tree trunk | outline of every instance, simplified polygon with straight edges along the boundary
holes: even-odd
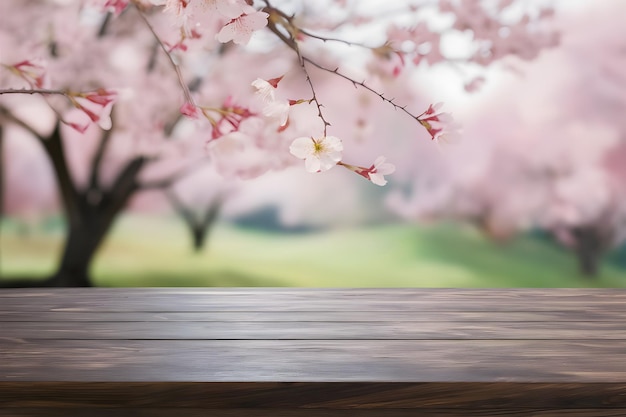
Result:
[[[194,248],[195,252],[200,252],[205,246],[211,232],[217,220],[223,204],[223,198],[220,196],[214,200],[206,210],[202,219],[196,223],[192,229]]]
[[[58,270],[50,277],[44,281],[16,280],[0,280],[0,287],[66,286],[77,287],[86,287],[92,285],[89,273],[90,264],[96,252],[115,220],[132,196],[140,189],[137,179],[148,160],[141,155],[130,160],[121,170],[113,182],[105,189],[98,178],[104,154],[110,141],[111,130],[104,131],[92,161],[89,185],[84,189],[79,189],[73,181],[67,162],[61,135],[61,121],[57,120],[55,127],[48,137],[44,137],[25,123],[0,107],[0,113],[35,136],[41,143],[53,166],[68,228],[68,232]]]
[[[94,221],[88,221],[84,228],[70,228],[57,271],[49,279],[50,286],[71,287],[88,287],[92,286],[89,268],[96,252],[105,235],[106,234],[98,233],[97,228],[90,225]]]
[[[592,227],[580,227],[575,229],[573,234],[576,239],[575,251],[578,261],[580,272],[586,277],[591,278],[595,278],[599,275],[600,269],[600,262],[605,250],[605,243],[599,231]]]
[[[91,287],[92,283],[89,268],[98,249],[111,228],[113,223],[130,198],[138,189],[135,180],[145,161],[142,157],[132,160],[122,171],[110,190],[101,194],[95,200],[89,191],[76,193],[72,203],[76,210],[66,211],[68,230],[63,250],[57,271],[51,276],[45,280],[41,281],[19,279],[0,281],[0,287],[8,288],[23,287]]]
[[[55,273],[44,280],[17,279],[0,281],[0,287],[8,288],[23,287],[91,287],[92,283],[89,269],[96,252],[110,228],[113,218],[109,221],[104,210],[99,207],[89,207],[81,216],[80,226],[74,226],[77,222],[68,221],[69,228],[59,265]]]
[[[173,190],[167,190],[166,195],[176,212],[183,220],[191,233],[193,248],[195,252],[199,252],[206,247],[206,243],[220,213],[224,200],[222,195],[217,196],[205,209],[203,213],[197,213],[189,207],[186,206],[179,198]]]

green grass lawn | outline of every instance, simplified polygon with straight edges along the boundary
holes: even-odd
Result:
[[[600,277],[592,281],[579,275],[574,258],[568,253],[541,240],[525,237],[501,247],[487,241],[471,228],[447,225],[426,227],[402,225],[383,226],[297,235],[274,234],[222,225],[216,228],[206,249],[200,253],[193,253],[186,230],[177,221],[151,218],[145,219],[128,217],[121,220],[97,257],[93,272],[97,286],[286,286],[311,287],[612,287],[626,287],[626,271],[608,264],[604,266]],[[60,232],[22,236],[6,228],[0,238],[2,276],[43,275],[52,271],[60,249]]]

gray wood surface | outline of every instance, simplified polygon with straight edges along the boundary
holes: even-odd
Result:
[[[51,415],[154,415],[188,415],[234,416],[241,409],[251,416],[357,416],[460,415],[475,416],[516,415],[626,416],[626,291],[586,289],[494,289],[490,290],[452,289],[97,289],[37,289],[0,291],[0,416]]]

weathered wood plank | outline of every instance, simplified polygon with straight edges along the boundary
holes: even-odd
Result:
[[[413,289],[369,291],[331,291],[319,290],[302,292],[279,290],[275,291],[251,289],[247,291],[232,292],[211,290],[181,290],[170,295],[149,289],[142,292],[125,293],[123,289],[97,289],[83,294],[77,289],[69,291],[41,290],[29,291],[25,297],[19,297],[20,292],[15,290],[0,291],[0,311],[141,312],[248,311],[403,311],[418,313],[425,311],[461,311],[468,312],[491,311],[576,311],[580,309],[594,311],[614,311],[626,315],[626,291],[588,290],[571,290],[564,293],[532,290],[491,291],[447,290],[417,290]]]
[[[626,408],[626,384],[592,384],[516,383],[329,383],[179,383],[146,382],[121,384],[117,382],[101,383],[52,382],[32,383],[0,382],[0,407],[11,408],[46,407],[80,408],[85,407],[110,407],[114,403],[116,407],[137,408],[184,408],[192,404],[196,408],[219,409],[229,408],[312,409],[401,409],[412,408],[433,409],[439,407],[450,409],[488,409],[492,408],[527,409]]]
[[[270,340],[227,341],[169,340],[139,341],[115,340],[17,340],[1,339],[0,344],[0,381],[137,381],[290,382],[485,382],[504,381],[515,382],[618,383],[626,381],[626,341],[480,340],[413,340],[409,341],[383,340]]]
[[[569,289],[539,289],[535,288],[503,289],[412,288],[354,288],[346,289],[324,288],[282,288],[254,287],[252,288],[90,288],[87,292],[82,288],[6,289],[0,290],[0,300],[42,298],[56,297],[61,298],[70,298],[100,299],[104,296],[114,296],[118,298],[147,298],[164,297],[174,300],[178,298],[199,297],[227,298],[231,300],[252,298],[259,299],[267,297],[277,300],[308,300],[334,298],[345,300],[416,300],[437,299],[449,302],[468,300],[527,300],[529,297],[540,302],[555,300],[574,301],[618,301],[626,299],[626,289],[603,289],[591,288]]]
[[[429,297],[437,294],[452,298],[459,297],[476,296],[489,298],[494,297],[531,297],[562,298],[573,297],[578,298],[582,296],[591,295],[595,297],[623,297],[624,289],[602,288],[560,288],[556,289],[542,288],[492,288],[488,289],[474,288],[311,288],[277,287],[193,287],[123,288],[110,288],[98,287],[90,288],[87,292],[82,288],[40,288],[18,289],[4,289],[0,291],[1,297],[16,297],[20,298],[35,297],[52,294],[78,294],[86,296],[90,294],[114,292],[130,296],[152,294],[174,296],[200,294],[211,294],[229,296],[257,294],[286,295],[302,297],[326,296],[330,294],[337,294],[343,297],[352,298],[375,296],[391,296],[396,297],[399,293],[412,297]]]
[[[6,322],[2,324],[0,339],[69,339],[92,340],[375,340],[519,340],[626,340],[626,321],[604,322],[568,322],[566,327],[563,323],[545,322],[440,322],[276,322],[266,322],[261,325],[256,322],[72,322]]]
[[[626,416],[626,290],[555,290],[533,289],[511,290],[402,289],[183,289],[124,289],[14,290],[0,291],[0,416],[57,415],[241,416],[303,417],[326,416],[404,417],[411,416]]]
[[[368,311],[300,311],[292,312],[270,311],[222,311],[200,312],[88,312],[54,311],[0,311],[0,323],[15,322],[154,322],[160,323],[167,322],[298,322],[306,323],[313,322],[349,322],[353,323],[368,322],[411,322],[415,323],[430,322],[472,323],[491,322],[511,322],[516,323],[555,322],[617,322],[622,323],[626,322],[626,315],[622,312],[608,309],[601,311],[578,309],[567,311],[504,311],[496,313],[487,311],[470,312],[458,311],[423,311],[418,314],[401,311],[379,311],[375,313]]]
[[[416,409],[356,410],[336,410],[270,409],[266,410],[250,409],[230,409],[164,408],[99,408],[67,409],[30,408],[26,409],[0,409],[0,417],[112,417],[208,417],[330,417],[451,417],[570,417],[626,417],[626,409],[566,409],[562,410],[552,409],[479,409]]]

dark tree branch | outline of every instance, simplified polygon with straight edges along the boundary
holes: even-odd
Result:
[[[139,15],[141,19],[149,30],[154,38],[157,42],[160,47],[166,55],[170,63],[174,69],[176,74],[178,78],[179,83],[182,89],[186,100],[190,103],[194,103],[193,99],[187,85],[184,80],[182,73],[178,64],[174,59],[161,39],[158,35],[146,16],[142,10],[138,7],[136,7],[136,10]]]
[[[205,212],[205,214],[201,221],[200,225],[203,229],[207,229],[210,225],[214,223],[218,216],[224,201],[224,197],[222,195],[218,195]]]
[[[138,176],[145,165],[147,161],[147,158],[140,156],[133,159],[122,169],[106,194],[107,199],[115,205],[120,204],[118,202],[125,204],[129,196],[139,189]]]
[[[203,248],[207,238],[221,210],[224,198],[220,194],[205,208],[204,215],[198,216],[188,207],[187,207],[173,190],[169,189],[165,191],[167,198],[174,209],[182,218],[190,230],[193,238],[193,247],[197,251]]]
[[[182,201],[175,192],[171,189],[166,189],[165,194],[168,200],[174,209],[183,219],[192,230],[198,227],[199,223],[191,210],[187,207],[186,207]]]
[[[24,129],[33,135],[42,144],[52,163],[60,192],[62,201],[67,213],[70,222],[81,222],[80,209],[80,202],[79,195],[70,174],[64,152],[64,148],[61,137],[60,130],[61,123],[58,119],[50,136],[45,137],[23,121],[15,116],[3,107],[0,107],[0,117],[13,123]]]
[[[324,137],[327,133],[327,127],[331,125],[325,118],[322,112],[322,105],[318,100],[314,86],[306,67],[305,62],[311,62],[302,55],[297,42],[292,36],[288,37],[280,31],[274,22],[270,19],[268,22],[268,28],[286,44],[290,48],[297,54],[298,61],[306,78],[306,81],[312,93],[312,97],[309,101],[309,103],[315,102],[318,112],[318,118],[323,122]],[[283,16],[284,19],[289,20],[288,17]]]
[[[159,43],[156,39],[152,46],[150,51],[148,63],[146,69],[146,73],[151,73],[156,67],[158,56],[158,52],[160,48]]]
[[[309,85],[313,91],[314,96],[312,100],[317,104],[319,116],[325,122],[325,129],[328,124],[321,115],[321,106],[317,100],[311,81],[304,65],[306,62],[321,70],[338,76],[351,83],[355,88],[360,87],[379,97],[384,102],[386,102],[393,106],[396,110],[400,110],[413,119],[419,121],[420,116],[412,113],[406,109],[406,105],[400,105],[395,102],[394,98],[388,98],[383,94],[365,84],[365,81],[358,81],[340,72],[338,68],[332,69],[328,68],[301,54],[297,42],[292,36],[288,37],[280,31],[274,22],[268,21],[268,29],[274,33],[282,42],[297,54],[300,64],[306,75]],[[265,2],[268,6],[268,11],[277,10],[269,6],[269,2]],[[289,18],[285,18],[289,24],[292,24]],[[327,39],[329,40],[338,41],[335,39]],[[281,11],[281,16],[285,15]],[[304,33],[310,36],[310,34],[303,32]],[[297,30],[300,31],[299,27]]]
[[[332,69],[327,68],[319,64],[311,59],[307,57],[303,57],[303,60],[311,64],[317,68],[321,70],[338,76],[351,83],[356,87],[361,87],[373,94],[377,95],[383,102],[386,102],[393,106],[396,110],[400,110],[406,114],[413,119],[419,121],[419,117],[424,113],[417,115],[412,113],[406,109],[406,105],[403,106],[396,103],[394,98],[387,98],[384,94],[379,92],[365,84],[365,81],[357,81],[346,75],[338,71],[338,68]]]
[[[81,210],[81,201],[80,196],[71,177],[71,174],[65,156],[64,147],[60,132],[61,122],[57,120],[53,131],[47,139],[41,141],[52,163],[60,192],[62,201],[67,213],[68,220],[72,226],[79,226],[82,221]]]
[[[108,27],[112,19],[113,14],[110,12],[108,12],[105,17],[101,25],[97,34],[98,37],[103,37],[106,35]]]
[[[90,213],[96,216],[96,222],[92,225],[92,229],[91,233],[100,241],[109,229],[116,217],[126,205],[134,193],[138,191],[138,184],[137,179],[147,160],[145,157],[136,157],[129,162],[120,172],[108,190],[104,193]]]
[[[306,30],[299,28],[299,32],[309,37],[319,40],[323,41],[324,43],[328,42],[332,42],[341,43],[350,46],[354,46],[366,49],[373,50],[377,48],[361,43],[349,41],[343,39],[328,37],[323,36],[314,34]]]
[[[47,95],[57,95],[68,96],[68,92],[63,90],[40,89],[34,88],[36,89],[25,89],[27,88],[17,89],[10,88],[6,89],[0,89],[0,95],[13,94],[28,94],[32,95],[36,94]]]
[[[111,136],[113,130],[112,128],[108,130],[103,130],[100,139],[97,149],[92,159],[90,176],[89,187],[90,190],[97,190],[101,189],[100,178],[100,170],[105,153],[108,146],[110,142]]]
[[[20,127],[27,131],[35,137],[42,142],[46,140],[42,135],[30,126],[20,119],[15,116],[9,111],[5,108],[0,106],[0,121],[3,119],[15,124]]]

